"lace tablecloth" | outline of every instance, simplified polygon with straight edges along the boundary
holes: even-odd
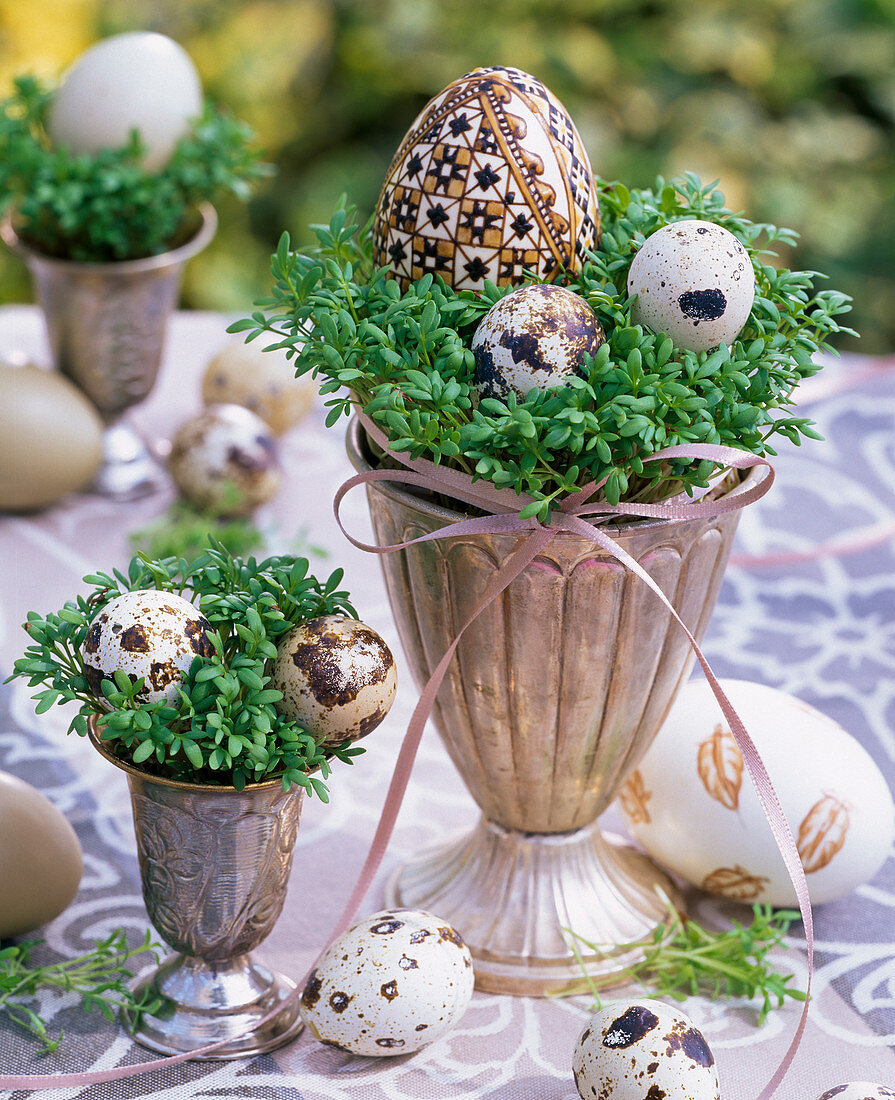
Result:
[[[895,372],[891,364],[858,359],[832,366],[803,387],[806,414],[816,418],[827,441],[781,452],[772,494],[743,514],[735,550],[745,564],[731,565],[705,647],[716,673],[775,685],[819,707],[860,739],[895,787],[895,554],[891,537],[895,511]],[[286,1049],[246,1061],[185,1064],[105,1086],[33,1092],[45,1097],[158,1097],[189,1100],[253,1096],[261,1100],[473,1100],[576,1100],[570,1054],[588,1015],[588,999],[540,1000],[478,994],[457,1029],[415,1055],[381,1060],[353,1058],[303,1037]],[[45,930],[44,958],[75,955],[119,925],[139,938],[146,929],[125,780],[78,738],[66,738],[67,717],[60,709],[35,717],[28,690],[19,682],[0,691],[0,765],[42,789],[76,826],[85,852],[84,880],[74,904]],[[811,1100],[832,1085],[849,1080],[895,1081],[895,860],[891,857],[874,881],[838,902],[817,907],[817,991],[805,1040],[777,1096],[782,1100]],[[361,765],[333,775],[331,804],[306,803],[286,910],[258,956],[296,978],[305,972],[340,914],[375,827],[398,746],[416,697],[407,675],[388,720],[372,738]],[[0,673],[5,675],[28,641],[19,626],[28,609],[54,610],[77,590],[83,573],[124,564],[130,555],[128,533],[160,515],[171,497],[163,493],[126,506],[82,494],[38,515],[0,517]],[[317,573],[342,565],[356,606],[400,654],[377,562],[349,545],[335,526],[330,503],[333,491],[350,472],[341,429],[325,429],[321,408],[283,440],[287,476],[281,493],[263,515],[273,553],[301,543],[325,549]],[[790,1003],[757,1029],[753,1004],[692,999],[685,1005],[715,1051],[725,1100],[753,1100],[775,1068],[794,1030],[799,1007]],[[394,867],[425,843],[474,824],[477,812],[434,733],[427,732],[385,864],[363,910],[379,908],[382,882]],[[42,1011],[67,1032],[58,1054],[38,1058],[32,1045],[0,1016],[0,1072],[55,1072],[101,1069],[149,1058],[117,1025],[84,1013],[69,998],[43,997]],[[167,437],[200,405],[199,380],[209,358],[227,343],[224,317],[180,313],[173,318],[161,378],[150,400],[133,412],[133,421],[155,439]],[[47,361],[41,318],[31,306],[0,309],[0,354],[22,351]],[[863,550],[782,564],[747,560],[845,542],[870,531]],[[348,496],[342,515],[361,539],[371,533],[362,490]],[[797,928],[779,962],[804,984],[805,958]],[[716,901],[691,897],[693,913],[708,922],[724,914]],[[610,824],[621,829],[619,814],[609,810]]]

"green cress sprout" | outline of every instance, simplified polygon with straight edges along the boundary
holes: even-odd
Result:
[[[578,273],[558,280],[588,300],[607,336],[584,377],[547,391],[533,390],[522,400],[475,399],[472,383],[474,361],[469,342],[482,316],[508,290],[486,282],[482,291],[455,291],[428,273],[403,293],[386,268],[374,269],[371,258],[371,225],[359,229],[353,209],[340,205],[329,226],[314,226],[318,246],[306,252],[292,251],[285,233],[272,260],[273,292],[251,316],[230,326],[250,340],[266,335],[293,358],[297,377],[312,371],[328,401],[330,426],[357,405],[385,432],[394,451],[448,465],[535,499],[520,514],[546,520],[557,499],[592,481],[606,481],[597,499],[653,502],[707,484],[715,469],[710,462],[684,459],[645,465],[645,458],[664,447],[697,443],[726,444],[760,455],[774,455],[773,436],[818,438],[809,420],[786,413],[797,384],[820,369],[814,358],[842,328],[836,319],[851,307],[845,294],[814,290],[815,273],[790,271],[761,262],[775,243],[792,244],[796,235],[790,230],[755,224],[725,208],[721,192],[689,175],[667,183],[660,178],[653,189],[630,190],[622,184],[598,181],[603,225],[601,244]],[[676,348],[668,337],[633,324],[625,286],[630,261],[640,244],[655,229],[685,217],[720,223],[743,243],[752,260],[757,292],[750,318],[735,344],[699,353]]]
[[[62,1029],[56,1037],[50,1035],[47,1024],[41,1014],[41,991],[49,989],[64,993],[71,992],[79,994],[81,1006],[88,1012],[95,1007],[107,1020],[113,1020],[116,1011],[124,1008],[138,1016],[143,1013],[154,1014],[162,1004],[145,993],[137,999],[127,983],[134,977],[129,965],[132,959],[148,952],[157,962],[160,945],[153,942],[149,932],[135,949],[129,947],[124,929],[117,929],[104,940],[95,940],[93,949],[78,957],[41,965],[31,963],[31,952],[44,941],[28,940],[0,949],[0,1007],[12,1021],[23,1028],[42,1044],[40,1053],[51,1053],[57,1050],[64,1035]]]
[[[653,995],[682,1001],[691,996],[761,999],[756,1024],[760,1027],[774,1008],[781,1007],[787,997],[797,1001],[805,1001],[805,993],[791,986],[793,975],[778,972],[767,958],[770,953],[782,944],[792,922],[800,917],[797,910],[775,910],[767,905],[753,904],[751,924],[733,921],[730,927],[720,931],[705,928],[694,920],[682,919],[669,902],[669,918],[656,928],[646,946],[641,942],[612,947],[608,954],[622,954],[629,948],[636,947],[644,951],[644,959],[628,968],[627,976]],[[573,952],[582,968],[585,980],[598,1005],[600,1001],[600,980],[587,975],[576,940],[594,952],[601,949],[571,931]],[[606,986],[618,982],[618,974],[606,979]]]
[[[31,75],[15,78],[13,93],[0,103],[0,211],[12,209],[17,233],[32,248],[47,255],[77,262],[104,262],[134,259],[159,254],[187,241],[197,230],[196,204],[204,200],[213,202],[229,192],[245,199],[252,183],[270,174],[251,145],[252,134],[249,126],[208,104],[190,132],[180,140],[165,167],[152,173],[139,164],[143,149],[136,131],[126,147],[75,156],[63,147],[54,148],[46,133],[46,119],[54,90]]]
[[[348,763],[364,748],[347,744],[323,751],[313,736],[279,713],[276,705],[283,693],[271,687],[266,663],[276,656],[278,640],[298,622],[332,613],[357,618],[347,593],[340,588],[343,572],[338,568],[323,582],[310,574],[308,559],[288,556],[241,560],[213,541],[211,546],[192,561],[175,558],[155,560],[137,554],[126,572],[98,573],[83,578],[94,590],[67,602],[60,611],[43,616],[30,612],[25,625],[32,643],[15,663],[12,676],[29,680],[40,714],[56,704],[79,704],[68,730],[86,736],[88,719],[101,708],[85,677],[81,651],[91,623],[106,604],[126,591],[148,589],[176,593],[193,603],[210,623],[213,657],[195,656],[174,703],[138,701],[143,679],[132,680],[121,670],[102,682],[107,701],[101,717],[101,739],[115,756],[153,775],[185,782],[230,785],[241,791],[246,784],[281,777],[285,789],[296,783],[326,801],[331,756]]]

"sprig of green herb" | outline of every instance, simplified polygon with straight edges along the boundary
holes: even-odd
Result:
[[[145,526],[132,532],[130,536],[131,547],[151,558],[177,558],[192,559],[209,548],[211,537],[235,556],[243,556],[259,548],[263,543],[263,535],[250,517],[235,517],[223,518],[213,513],[196,509],[187,500],[175,500],[163,515]]]
[[[113,1020],[115,1012],[123,1007],[137,1016],[157,1012],[161,1002],[146,995],[136,998],[127,983],[134,975],[128,965],[133,958],[148,952],[157,960],[161,945],[153,942],[149,931],[137,948],[130,947],[124,930],[118,929],[103,940],[94,940],[94,949],[78,957],[41,966],[31,965],[31,951],[43,941],[27,940],[0,950],[0,1007],[12,1020],[34,1036],[42,1045],[40,1053],[51,1053],[57,1049],[64,1036],[64,1031],[53,1037],[38,1010],[28,1003],[44,988],[77,993],[84,1009],[89,1012],[95,1007],[107,1020]]]
[[[47,255],[82,262],[102,262],[140,258],[160,253],[186,241],[196,229],[195,206],[201,200],[214,201],[230,192],[244,199],[253,183],[271,174],[252,145],[252,132],[245,124],[208,103],[188,134],[181,139],[168,162],[158,172],[149,172],[141,165],[142,145],[135,131],[126,147],[78,155],[51,143],[44,127],[54,90],[31,75],[16,78],[13,93],[0,103],[0,211],[14,207],[16,228],[23,240]]]
[[[23,677],[36,692],[37,714],[67,702],[79,705],[68,730],[85,736],[89,718],[102,709],[102,738],[115,754],[153,774],[187,782],[228,784],[241,791],[246,784],[281,775],[284,789],[296,783],[326,801],[331,758],[349,763],[365,749],[351,743],[324,751],[311,734],[282,715],[276,706],[283,693],[271,687],[268,662],[277,656],[277,643],[294,624],[330,613],[358,617],[341,585],[343,571],[337,568],[324,582],[311,575],[307,558],[277,555],[263,560],[237,558],[213,539],[210,547],[195,559],[169,558],[155,560],[136,554],[127,572],[97,573],[83,578],[94,590],[66,603],[56,614],[29,613],[25,626],[32,641],[8,678]],[[145,684],[120,670],[102,682],[105,707],[94,696],[84,673],[81,650],[91,623],[108,601],[137,588],[172,592],[191,600],[211,623],[212,658],[197,656],[185,676],[176,702],[143,702],[137,697]]]
[[[605,482],[601,494],[607,501],[652,501],[708,484],[713,464],[683,459],[647,466],[644,460],[663,447],[695,443],[727,444],[761,455],[773,454],[772,437],[818,438],[809,420],[786,413],[797,384],[819,368],[813,359],[842,328],[836,319],[850,308],[845,294],[815,290],[816,273],[786,271],[766,263],[773,245],[794,243],[793,231],[751,222],[727,209],[719,190],[689,174],[667,183],[660,178],[653,189],[631,190],[619,183],[599,182],[603,229],[601,243],[579,273],[560,280],[588,300],[608,337],[585,376],[546,391],[533,390],[522,400],[476,400],[470,338],[485,312],[509,290],[486,282],[481,291],[456,291],[427,274],[403,292],[386,268],[373,268],[370,224],[361,230],[352,210],[341,204],[328,226],[315,226],[316,248],[295,252],[286,233],[272,259],[273,290],[253,314],[229,327],[249,340],[267,335],[293,359],[297,376],[312,372],[327,398],[329,426],[360,405],[385,432],[393,450],[453,466],[535,499],[522,513],[546,520],[557,499],[591,481]],[[746,327],[732,346],[699,353],[677,348],[668,337],[634,324],[624,282],[633,256],[648,234],[671,221],[697,217],[723,225],[743,243],[751,258],[756,282],[756,300]]]
[[[761,1026],[774,1008],[781,1007],[787,997],[797,1001],[805,1001],[805,993],[790,986],[794,975],[778,972],[768,958],[769,954],[782,943],[793,921],[799,918],[799,912],[755,904],[752,909],[753,919],[749,926],[734,920],[731,927],[719,931],[708,929],[693,920],[683,920],[670,906],[668,920],[659,925],[646,945],[643,960],[631,965],[627,973],[653,995],[684,1001],[687,996],[703,995],[712,998],[761,998],[756,1025]],[[604,984],[587,973],[578,943],[599,954],[604,949],[569,930],[574,938],[572,948],[591,991],[599,1004],[601,988],[618,981],[617,976],[608,977]],[[643,945],[634,943],[606,950],[606,954],[618,954]]]

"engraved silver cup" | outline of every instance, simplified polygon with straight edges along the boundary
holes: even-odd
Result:
[[[31,248],[19,237],[8,215],[0,226],[0,235],[7,246],[24,260],[30,272],[37,301],[43,312],[55,367],[77,385],[93,403],[107,424],[103,445],[103,464],[93,485],[94,491],[120,499],[133,499],[157,487],[161,472],[143,440],[121,419],[126,410],[144,400],[154,387],[161,361],[168,317],[177,304],[184,263],[208,245],[217,227],[215,208],[206,203],[198,207],[199,223],[195,234],[182,245],[162,254],[141,259],[102,263],[81,263],[49,257]]]
[[[212,1042],[230,1041],[204,1058],[237,1059],[272,1049],[290,1041],[302,1028],[297,997],[278,1013],[275,1008],[293,993],[296,983],[256,962],[249,954],[271,933],[284,905],[304,791],[296,787],[284,792],[281,779],[246,787],[242,793],[230,788],[187,784],[151,777],[115,758],[97,736],[91,721],[91,740],[100,753],[126,774],[131,796],[144,898],[152,925],[175,952],[138,983],[137,992],[145,990],[163,1001],[159,1014],[135,1019],[124,1014],[124,1024],[140,1044],[165,1053],[192,1051]]]
[[[452,760],[483,813],[472,833],[420,854],[399,871],[388,888],[387,904],[419,907],[438,913],[457,927],[472,951],[479,989],[538,996],[583,985],[568,929],[602,947],[598,953],[581,950],[591,976],[621,976],[643,951],[620,946],[647,938],[667,916],[667,896],[675,896],[670,881],[643,855],[602,835],[596,822],[647,749],[692,666],[693,654],[686,637],[648,586],[597,545],[564,531],[465,632],[437,697],[432,718]],[[421,687],[473,609],[490,578],[517,544],[518,535],[479,534],[424,543],[380,557],[395,622],[415,682]],[[704,633],[716,600],[738,520],[736,511],[710,519],[632,521],[605,528],[652,575],[697,638]],[[380,546],[406,541],[466,517],[393,483],[370,483],[366,487],[375,536]],[[357,470],[371,467],[357,423],[348,430],[349,457]]]

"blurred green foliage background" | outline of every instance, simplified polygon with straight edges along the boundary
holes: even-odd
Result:
[[[234,202],[221,210],[222,225],[214,245],[189,265],[184,292],[186,306],[242,312],[268,289],[268,259],[284,227],[298,244],[309,240],[308,223],[327,220],[343,191],[366,213],[371,212],[392,153],[420,109],[446,83],[477,66],[501,64],[522,68],[545,82],[570,109],[598,174],[639,187],[687,169],[720,183],[730,205],[756,220],[792,226],[802,234],[798,251],[781,257],[785,265],[821,271],[856,300],[851,322],[862,334],[860,342],[842,340],[840,347],[882,354],[895,348],[893,245],[895,238],[895,2],[889,0],[524,0],[40,0],[0,0],[0,78],[5,89],[19,71],[54,77],[97,37],[124,30],[153,29],[169,34],[191,52],[210,95],[252,124],[277,173],[245,208]],[[0,257],[0,293],[5,301],[30,299],[29,283],[18,260]]]

